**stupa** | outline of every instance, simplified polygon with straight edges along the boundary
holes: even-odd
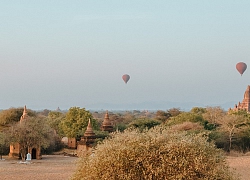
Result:
[[[77,155],[80,156],[88,154],[91,154],[91,152],[93,145],[95,142],[96,136],[92,128],[91,122],[89,118],[89,120],[88,125],[83,137],[80,138],[82,139],[78,142],[77,147]]]
[[[109,118],[109,115],[107,110],[105,116],[105,117],[101,127],[102,132],[103,131],[108,131],[109,133],[113,131],[113,127]]]

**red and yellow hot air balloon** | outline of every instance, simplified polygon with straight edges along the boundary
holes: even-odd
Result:
[[[236,64],[236,68],[238,72],[242,75],[247,68],[247,66],[244,62],[240,62]]]
[[[126,83],[129,81],[130,77],[128,74],[124,74],[122,77],[123,81]]]

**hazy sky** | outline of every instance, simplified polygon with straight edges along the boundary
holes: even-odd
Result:
[[[250,65],[250,0],[212,0],[208,1],[194,0],[133,0],[129,1],[121,0],[96,0],[92,1],[76,0],[36,0],[0,0],[0,76],[1,80],[0,109],[24,106],[33,109],[56,109],[59,105],[60,109],[67,109],[73,106],[92,108],[98,103],[127,104],[149,102],[195,102],[207,105],[241,101],[245,90],[250,81],[250,70],[246,71],[241,78],[235,67],[236,63],[242,61]],[[121,77],[126,73],[132,76],[128,84],[124,83]]]

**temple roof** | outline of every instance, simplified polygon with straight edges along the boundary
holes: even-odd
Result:
[[[108,111],[106,111],[105,117],[103,122],[103,126],[111,126],[111,120],[110,122]]]
[[[95,133],[93,131],[90,119],[89,119],[87,128],[84,134],[84,137],[89,137],[92,136],[90,137],[95,136]]]
[[[106,111],[105,117],[103,122],[102,125],[101,129],[104,131],[112,132],[113,131],[113,127],[111,121],[110,122],[108,111]]]

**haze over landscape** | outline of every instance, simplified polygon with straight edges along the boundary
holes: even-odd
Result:
[[[242,61],[250,65],[250,23],[250,0],[235,1],[231,0],[211,1],[185,0],[171,1],[160,0],[150,1],[135,0],[131,1],[57,1],[3,0],[0,4],[0,65],[1,69],[0,74],[1,82],[0,109],[6,109],[12,107],[22,107],[26,104],[29,109],[57,109],[67,109],[73,106],[85,107],[87,109],[125,109],[129,110],[138,109],[167,109],[173,107],[179,107],[183,109],[189,109],[194,106],[210,106],[219,105],[226,109],[233,106],[243,99],[243,94],[250,81],[250,73],[248,69],[241,77],[235,68],[235,64]],[[122,81],[122,74],[129,74],[131,78],[127,84]]]

